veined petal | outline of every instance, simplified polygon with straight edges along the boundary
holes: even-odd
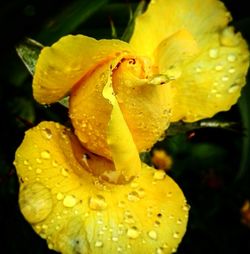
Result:
[[[184,63],[188,61],[192,57],[198,54],[199,50],[197,43],[193,37],[191,33],[183,29],[178,31],[166,39],[161,42],[155,51],[155,63],[158,68],[159,73],[165,74],[172,80],[179,78],[181,74]]]
[[[57,101],[67,94],[75,84],[98,65],[115,57],[119,52],[130,51],[130,46],[126,43],[119,40],[96,40],[86,36],[80,35],[72,36],[74,35],[70,35],[63,37],[50,47],[46,47],[42,50],[35,68],[35,73],[33,81],[33,93],[36,100],[43,104],[49,104]]]
[[[172,85],[175,89],[175,94],[173,108],[172,121],[177,121],[181,120],[191,122],[210,117],[219,112],[229,110],[232,105],[236,103],[241,93],[241,88],[246,84],[246,76],[249,65],[249,53],[247,45],[239,33],[235,34],[232,27],[228,27],[219,33],[210,34],[210,36],[204,37],[202,41],[200,41],[200,53],[190,61],[186,62],[182,68],[182,74],[179,79],[175,80]]]
[[[188,210],[185,198],[176,183],[162,171],[157,171],[143,164],[141,174],[130,183],[121,185],[112,184],[102,181],[84,168],[75,156],[75,150],[81,149],[72,140],[73,134],[63,126],[52,122],[44,122],[26,132],[23,142],[16,152],[15,164],[20,182],[19,204],[23,215],[37,233],[48,242],[48,247],[62,253],[72,254],[77,253],[116,253],[124,251],[129,254],[142,252],[147,253],[171,253],[178,245],[186,229]]]
[[[189,0],[191,1],[183,0],[152,0],[149,5],[145,13],[137,17],[133,34],[129,43],[134,47],[139,54],[153,57],[154,52],[158,45],[164,40],[181,29],[185,29],[191,33],[197,41],[205,35],[209,36],[209,34],[219,30],[227,25],[227,24],[230,19],[230,15],[226,10],[223,4],[216,0]]]
[[[246,43],[239,33],[235,33],[232,27],[226,27],[231,17],[222,3],[216,0],[192,0],[188,1],[182,0],[178,1],[170,0],[157,0],[151,2],[146,12],[138,18],[130,44],[136,48],[142,55],[144,51],[153,58],[160,71],[175,79],[172,83],[174,97],[173,112],[171,121],[177,121],[181,120],[190,122],[199,120],[203,118],[211,117],[218,112],[228,110],[236,102],[240,95],[241,89],[245,84],[245,79],[249,64],[249,53]],[[199,51],[192,55],[188,50],[194,48],[195,42]],[[174,46],[178,49],[175,55],[173,50]],[[185,36],[184,32],[179,33],[178,31],[188,31]],[[190,57],[183,57],[183,52],[187,55]],[[188,47],[184,46],[186,40]],[[154,33],[154,37],[149,35]]]

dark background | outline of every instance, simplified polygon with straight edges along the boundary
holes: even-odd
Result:
[[[28,223],[23,219],[18,207],[18,182],[13,163],[15,151],[21,142],[25,131],[42,120],[53,120],[64,122],[68,116],[62,106],[56,104],[49,107],[43,107],[36,103],[32,97],[31,84],[32,78],[15,52],[15,45],[27,36],[37,40],[45,45],[49,45],[64,35],[70,33],[80,33],[98,38],[112,38],[110,20],[112,20],[117,30],[117,37],[121,36],[127,24],[129,17],[129,7],[134,10],[138,1],[78,0],[73,1],[59,0],[28,1],[24,0],[1,1],[0,6],[0,97],[0,208],[0,227],[2,236],[0,238],[0,253],[27,254],[54,253],[48,249],[45,241],[35,234]],[[250,124],[250,87],[244,87],[240,101],[230,111],[218,114],[214,119],[237,123],[233,130],[214,128],[206,128],[176,135],[155,145],[165,149],[173,157],[174,165],[170,173],[182,188],[191,206],[190,217],[187,232],[178,250],[179,254],[189,254],[250,253],[250,210],[248,216],[248,222],[242,222],[244,217],[240,211],[245,201],[250,199],[250,150],[249,128]],[[250,12],[245,0],[224,0],[226,5],[234,17],[233,23],[244,35],[250,43]]]

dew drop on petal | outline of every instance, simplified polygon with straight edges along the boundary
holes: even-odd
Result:
[[[230,62],[234,62],[236,60],[236,56],[234,54],[230,54],[227,56],[227,60]]]
[[[43,128],[42,131],[42,135],[47,139],[51,139],[52,137],[52,133],[50,129],[48,128]]]
[[[69,195],[65,196],[65,197],[63,201],[63,205],[66,207],[71,208],[69,207],[74,207],[76,205],[77,201],[77,199],[72,195]]]
[[[138,228],[134,226],[134,227],[129,228],[127,231],[127,236],[132,239],[135,239],[139,237],[140,233],[141,232],[137,229]]]
[[[43,171],[39,168],[37,168],[36,171],[37,174],[41,174],[42,172]]]
[[[153,178],[156,180],[163,180],[164,179],[166,175],[164,171],[162,170],[156,170],[154,173]]]
[[[180,237],[180,233],[178,232],[174,232],[173,235],[174,238],[177,239]]]
[[[230,94],[235,92],[239,90],[240,89],[239,85],[237,85],[233,84],[228,90],[228,94],[229,92]]]
[[[209,54],[210,58],[213,58],[214,59],[218,57],[218,49],[213,48],[209,50]]]
[[[44,159],[50,159],[50,152],[46,150],[42,152],[41,153],[41,158]]]
[[[228,76],[224,76],[220,79],[224,82],[225,82],[229,80],[229,77]]]
[[[60,191],[59,194],[58,192],[56,196],[57,200],[61,201],[59,200],[61,200],[65,197],[64,196]]]
[[[95,247],[99,248],[103,247],[103,242],[99,240],[95,242]]]
[[[216,71],[221,71],[223,68],[223,66],[221,65],[216,65],[215,68]]]
[[[37,223],[47,218],[47,217],[50,213],[52,211],[53,201],[52,203],[52,198],[50,190],[43,185],[39,183],[36,183],[28,185],[22,186],[20,191],[19,198],[19,202],[20,208],[24,216],[28,222],[33,223]]]
[[[133,191],[127,194],[129,195],[127,197],[129,201],[137,201],[141,198],[139,198],[139,194],[135,191]]]
[[[106,209],[107,205],[105,198],[101,195],[94,195],[96,196],[91,196],[89,199],[89,205],[90,209],[95,210],[102,210]]]
[[[148,232],[148,235],[151,239],[156,240],[158,236],[157,237],[157,232],[154,230],[152,230]]]
[[[163,252],[163,250],[160,246],[158,249],[157,247],[155,254],[162,254]]]

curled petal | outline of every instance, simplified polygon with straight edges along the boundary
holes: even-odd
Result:
[[[36,100],[43,104],[49,104],[57,101],[66,95],[76,83],[100,64],[115,57],[119,52],[130,51],[130,46],[126,43],[119,40],[99,40],[99,41],[89,37],[81,35],[70,35],[63,37],[50,47],[46,47],[42,50],[35,68],[35,73],[33,81],[33,93]]]
[[[109,122],[107,128],[107,142],[111,152],[113,162],[114,162],[117,174],[120,176],[121,174],[125,179],[125,181],[129,181],[132,177],[136,176],[140,173],[141,167],[141,162],[139,156],[139,154],[130,131],[124,118],[116,98],[114,92],[112,85],[112,79],[110,75],[108,81],[103,90],[103,97],[109,101],[112,106],[112,110]]]
[[[91,171],[87,171],[85,166],[78,161],[75,149],[79,152],[81,148],[75,143],[73,134],[63,126],[52,122],[43,122],[37,126],[27,131],[23,142],[16,152],[15,164],[20,181],[19,203],[23,215],[37,233],[47,241],[50,248],[60,252],[69,254],[80,253],[115,253],[125,251],[129,253],[172,253],[177,247],[185,231],[188,214],[188,207],[180,188],[162,171],[157,171],[143,164],[141,173],[129,183],[119,185],[108,183],[93,175]],[[89,161],[98,161],[100,157],[89,157]]]
[[[205,35],[208,35],[224,27],[230,19],[230,15],[226,10],[223,4],[216,0],[192,0],[188,1],[184,0],[152,0],[149,5],[145,13],[137,17],[133,34],[131,38],[130,43],[140,54],[150,56],[153,58],[154,52],[157,47],[161,42],[181,29],[185,29],[193,35],[195,39],[201,38]]]
[[[112,74],[112,84],[115,96],[127,125],[130,131],[138,151],[140,152],[150,148],[160,137],[169,124],[170,116],[172,93],[171,84],[165,83],[166,80],[149,77],[153,72],[150,68],[148,62],[128,55],[120,56],[116,61],[111,61],[98,67],[74,88],[70,97],[70,115],[76,134],[83,145],[93,152],[100,155],[108,158],[112,158],[110,149],[107,143],[107,134],[106,132],[111,115],[112,107],[108,101],[104,98],[102,93],[105,85],[109,82],[110,76]]]

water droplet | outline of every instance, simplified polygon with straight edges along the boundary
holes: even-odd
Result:
[[[227,56],[227,60],[230,62],[234,62],[236,60],[236,56],[234,54],[230,54]]]
[[[162,254],[163,253],[163,249],[160,247],[158,248],[157,248],[155,253],[158,254]]]
[[[132,202],[137,201],[141,198],[139,198],[139,194],[135,191],[133,191],[129,193],[127,197],[129,201],[134,201]]]
[[[58,165],[57,161],[53,161],[52,164],[53,167],[57,167]]]
[[[155,227],[159,227],[160,225],[160,221],[155,221],[154,225]]]
[[[218,49],[213,48],[209,50],[209,54],[210,58],[213,58],[214,59],[218,57]]]
[[[127,211],[126,210],[124,217],[124,222],[130,224],[136,223],[135,222],[135,221],[132,215]]]
[[[225,82],[229,80],[229,77],[228,76],[224,76],[220,79],[224,82]]]
[[[58,201],[59,199],[59,201],[63,199],[64,197],[64,195],[60,192],[56,194],[58,195],[56,197]]]
[[[103,242],[99,240],[95,242],[95,247],[99,248],[103,247]]]
[[[63,168],[61,171],[62,175],[66,177],[69,176],[68,169]]]
[[[168,192],[167,195],[167,197],[172,197],[172,192]]]
[[[239,34],[235,34],[234,31],[233,27],[226,27],[221,33],[220,39],[220,43],[224,46],[231,47],[238,45],[238,44],[240,40],[240,36],[237,35]]]
[[[216,65],[215,68],[216,71],[221,71],[223,68],[223,66],[221,65]]]
[[[227,71],[231,74],[235,73],[235,69],[232,67]]]
[[[202,71],[201,66],[200,68],[199,66],[195,68],[195,70],[198,74],[199,73]]]
[[[168,249],[169,247],[170,246],[166,243],[165,243],[161,246],[165,249]]]
[[[172,248],[172,253],[175,253],[177,250],[177,248]]]
[[[174,232],[173,235],[174,238],[177,239],[180,237],[180,233],[178,232]]]
[[[156,180],[163,180],[164,179],[166,175],[164,171],[162,170],[156,170],[154,173],[153,178]]]
[[[50,129],[48,128],[43,128],[42,131],[42,135],[47,139],[51,139],[52,137],[52,133]]]
[[[40,164],[42,163],[42,160],[39,158],[37,158],[36,161],[39,165]]]
[[[41,158],[44,159],[50,159],[50,152],[46,150],[42,152],[41,153]]]
[[[102,210],[106,209],[107,205],[105,198],[101,195],[96,195],[89,198],[89,205],[90,209],[95,210]]]
[[[139,188],[137,191],[139,198],[143,198],[145,195],[145,190],[143,188]]]
[[[118,207],[123,208],[125,207],[125,202],[123,201],[119,201],[118,206]]]
[[[50,190],[43,185],[39,183],[33,183],[35,184],[30,184],[26,185],[20,190],[19,201],[20,208],[24,216],[28,222],[33,223],[37,223],[47,218],[47,217],[50,213],[53,205],[52,198]]]
[[[133,188],[137,188],[139,186],[138,182],[132,181],[131,186]]]
[[[118,252],[122,252],[123,248],[122,250],[122,247],[118,246],[117,249]]]
[[[42,229],[44,229],[44,230],[48,229],[48,225],[44,224],[42,225]]]
[[[135,239],[139,237],[140,233],[141,232],[137,229],[138,228],[134,226],[134,227],[129,228],[127,231],[127,236],[132,239]]]
[[[43,171],[39,168],[37,168],[36,171],[37,174],[41,174],[42,172]]]
[[[28,165],[29,164],[27,160],[24,160],[23,163],[24,165]]]
[[[118,237],[114,236],[113,238],[112,236],[112,241],[117,242],[118,241]]]
[[[182,220],[180,219],[178,219],[177,222],[178,225],[181,225],[182,224]]]
[[[76,198],[72,195],[69,195],[65,196],[65,197],[63,201],[63,204],[64,206],[69,208],[75,206],[77,202]]]
[[[156,240],[158,236],[156,231],[152,230],[148,232],[148,235],[151,239]]]
[[[182,209],[185,211],[189,211],[190,210],[190,206],[186,203],[182,206]]]
[[[235,84],[234,84],[228,89],[228,93],[234,93],[240,89],[240,86]]]
[[[170,220],[174,219],[174,217],[171,213],[168,217]]]
[[[52,243],[49,243],[48,246],[49,249],[53,249],[54,247]]]

